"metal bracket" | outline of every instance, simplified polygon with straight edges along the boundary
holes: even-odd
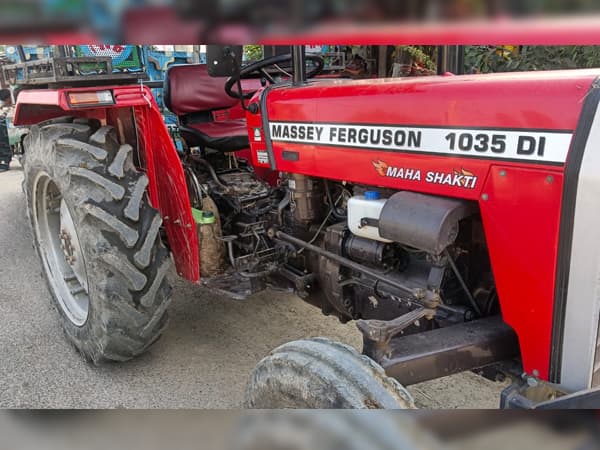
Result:
[[[381,347],[363,348],[363,354],[372,358],[382,366],[388,375],[396,379],[405,386],[464,371],[479,368],[516,357],[519,353],[518,340],[513,330],[503,322],[502,318],[495,316],[422,332],[393,337],[387,345],[390,349]],[[413,315],[406,318],[406,322],[417,317]]]
[[[391,351],[390,342],[392,338],[417,321],[423,318],[432,319],[435,314],[434,310],[426,308],[418,308],[394,319],[389,321],[375,320],[361,320],[357,321],[356,325],[363,335],[363,352],[369,354],[376,355],[377,359],[389,356],[389,352]]]
[[[500,407],[504,409],[596,409],[600,407],[600,388],[589,389],[571,393],[567,393],[557,385],[538,380],[534,383],[529,382],[530,377],[524,377],[524,379],[516,382],[511,385],[504,390],[501,395],[501,402]]]

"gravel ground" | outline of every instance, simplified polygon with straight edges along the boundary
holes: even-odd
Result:
[[[25,214],[24,197],[21,190],[22,170],[15,161],[10,172],[0,173],[0,315],[2,322],[0,333],[0,408],[240,408],[247,377],[255,364],[273,348],[287,341],[314,336],[326,336],[360,348],[360,337],[353,325],[343,325],[293,296],[267,291],[244,302],[236,302],[199,289],[171,274],[175,297],[170,310],[171,326],[151,351],[134,361],[95,367],[85,363],[64,337],[58,321],[58,314],[51,305],[50,295],[42,278],[40,262],[33,248],[31,232]],[[494,408],[498,406],[500,392],[505,385],[488,381],[471,373],[464,373],[410,387],[418,405],[427,408]]]

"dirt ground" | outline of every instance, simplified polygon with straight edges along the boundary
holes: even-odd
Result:
[[[42,276],[38,258],[32,246],[32,237],[25,214],[24,198],[21,191],[22,171],[18,163],[13,162],[11,171],[0,174],[0,312],[2,324],[0,331],[0,408],[240,408],[247,378],[254,365],[273,348],[287,341],[308,337],[326,336],[360,348],[360,336],[352,324],[342,325],[334,318],[325,316],[293,295],[265,292],[244,302],[226,299],[178,279],[172,270],[170,278],[174,287],[170,327],[151,351],[134,361],[97,367],[86,364],[64,337]],[[464,373],[409,387],[419,407],[428,408],[497,408],[500,394],[505,385],[488,381],[471,373]]]

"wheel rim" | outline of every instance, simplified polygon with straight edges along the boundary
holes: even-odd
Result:
[[[77,326],[81,326],[86,322],[89,312],[89,300],[87,276],[81,247],[72,216],[57,186],[46,173],[41,173],[35,180],[33,192],[34,218],[34,226],[47,278],[61,308],[70,321]]]

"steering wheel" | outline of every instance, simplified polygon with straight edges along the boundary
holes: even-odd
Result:
[[[245,93],[232,91],[233,86],[237,84],[239,80],[247,78],[254,73],[262,75],[270,84],[275,84],[276,80],[267,72],[266,68],[272,66],[276,66],[292,60],[291,54],[285,54],[267,58],[248,65],[242,68],[239,73],[228,78],[225,84],[225,92],[231,97],[238,99],[249,99],[254,95],[256,91]],[[306,73],[306,78],[312,78],[322,71],[324,64],[324,60],[321,56],[312,54],[306,54],[306,61],[312,61],[315,67]]]

